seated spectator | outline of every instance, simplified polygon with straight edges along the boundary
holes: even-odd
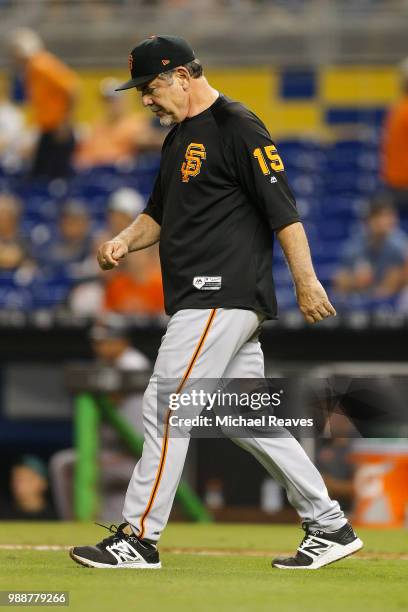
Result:
[[[122,187],[113,192],[108,200],[107,207],[106,228],[95,236],[95,264],[96,262],[96,254],[100,244],[110,239],[118,234],[135,220],[138,214],[142,212],[145,207],[145,201],[142,195],[134,189],[126,187]]]
[[[158,315],[163,313],[164,303],[160,268],[156,246],[134,253],[123,263],[119,269],[107,272],[97,271],[97,278],[76,286],[70,294],[69,303],[71,310],[77,314],[85,316],[95,316],[105,311],[109,311],[124,314],[137,314]],[[113,193],[108,203],[107,228],[103,233],[98,235],[95,244],[95,253],[93,260],[96,265],[96,250],[100,244],[116,235],[131,223],[144,208],[144,202],[142,196],[133,189],[122,188]]]
[[[383,165],[382,170],[383,178],[393,197],[395,205],[402,211],[408,211],[408,57],[400,65],[400,70],[402,90],[402,96],[398,103],[391,109],[387,117],[384,129],[383,140]]]
[[[2,502],[0,509],[0,518],[8,520],[51,520],[56,518],[55,513],[48,499],[48,480],[46,467],[42,460],[33,455],[24,455],[19,464],[12,466],[10,477],[10,487],[11,499],[8,505]]]
[[[68,301],[70,310],[77,315],[95,317],[104,312],[112,312],[127,315],[142,315],[155,316],[162,315],[164,311],[164,301],[161,274],[158,264],[158,256],[155,246],[132,254],[123,264],[123,269],[107,271],[100,271],[97,279],[78,284],[71,292]]]
[[[109,311],[125,314],[137,314],[160,315],[164,310],[164,301],[161,274],[157,248],[154,246],[134,253],[123,261],[120,267],[106,275],[104,300],[104,308]],[[141,198],[129,189],[123,189],[116,192],[110,200],[108,217],[110,237],[115,236],[132,222],[144,207]]]
[[[100,431],[100,449],[99,460],[101,479],[100,483],[102,500],[99,516],[100,520],[113,521],[123,506],[125,485],[132,474],[136,461],[134,455],[128,451],[122,440],[112,428],[103,424]],[[104,366],[114,367],[120,370],[150,371],[151,367],[148,359],[131,345],[125,319],[119,316],[112,315],[95,324],[91,331],[90,336],[95,357],[95,363]],[[76,456],[75,449],[66,449],[56,453],[51,459],[50,470],[52,486],[55,502],[60,518],[67,520],[73,518],[73,474]],[[131,393],[110,398],[123,418],[142,436],[143,432],[142,401],[143,393]]]
[[[373,201],[363,225],[360,231],[346,243],[340,269],[332,282],[340,298],[345,297],[360,296],[367,299],[384,300],[395,297],[402,288],[408,253],[408,242],[406,234],[398,227],[398,216],[389,198],[384,196]]]
[[[142,212],[145,207],[145,202],[140,193],[133,189],[129,188],[121,188],[113,193],[108,203],[108,224],[110,236],[115,236],[128,226],[128,225],[134,221],[138,214]]]
[[[107,211],[107,228],[97,234],[93,240],[93,250],[88,260],[87,269],[94,271],[93,278],[80,283],[72,289],[68,301],[70,310],[78,315],[96,317],[104,311],[104,285],[109,276],[98,267],[96,256],[99,245],[117,234],[130,224],[143,209],[145,205],[143,197],[135,190],[128,188],[121,188],[113,192],[108,202]]]
[[[122,164],[134,159],[138,152],[148,149],[159,150],[163,140],[162,132],[152,127],[149,118],[143,113],[136,114],[128,110],[129,98],[114,90],[121,84],[113,78],[103,79],[100,86],[101,98],[103,102],[103,115],[90,128],[88,134],[83,137],[78,145],[75,155],[75,162],[78,168],[84,168]]]
[[[105,288],[104,305],[106,310],[123,314],[136,314],[159,315],[164,312],[164,302],[161,273],[159,267],[156,246],[136,252],[126,259],[118,269],[112,271],[106,282]]]
[[[88,275],[87,264],[91,249],[90,226],[90,222],[88,213],[85,204],[78,200],[71,200],[65,203],[60,216],[57,235],[39,249],[35,254],[36,258],[40,265],[42,270],[52,273],[66,274],[73,277],[79,277]]]
[[[24,265],[29,265],[29,260],[26,245],[20,230],[20,221],[22,209],[21,202],[14,196],[10,194],[0,194],[0,271],[13,271],[18,269]]]

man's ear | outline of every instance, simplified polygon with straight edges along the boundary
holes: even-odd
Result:
[[[180,66],[177,70],[177,74],[180,80],[183,90],[186,91],[189,89],[190,83],[190,75],[188,71],[184,66]]]

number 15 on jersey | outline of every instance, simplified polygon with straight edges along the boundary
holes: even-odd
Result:
[[[263,150],[259,147],[253,151],[253,155],[258,161],[260,168],[264,175],[270,174],[270,168],[276,172],[280,172],[284,170],[284,166],[282,160],[279,155],[275,146],[273,145],[265,146]],[[265,158],[264,151],[266,156],[270,163],[269,164]]]

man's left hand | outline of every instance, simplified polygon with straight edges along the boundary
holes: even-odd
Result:
[[[326,292],[320,282],[316,279],[313,281],[300,284],[296,287],[296,294],[299,307],[305,319],[309,323],[316,323],[324,319],[332,316],[336,316],[336,311],[329,300]]]

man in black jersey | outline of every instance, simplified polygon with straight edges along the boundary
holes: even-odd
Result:
[[[166,408],[162,429],[157,428],[158,388],[164,385],[166,397],[191,390],[195,379],[213,381],[215,391],[219,379],[260,378],[264,376],[263,356],[258,337],[262,321],[277,317],[272,271],[273,234],[277,236],[284,252],[294,281],[299,308],[310,324],[336,314],[314,272],[307,240],[285,175],[283,163],[265,126],[250,110],[213,89],[203,75],[201,65],[187,41],[173,36],[154,36],[136,45],[128,59],[132,78],[119,89],[138,88],[143,101],[165,126],[173,125],[163,145],[160,172],[146,208],[128,228],[99,248],[98,261],[103,270],[113,269],[129,253],[159,242],[166,310],[170,318],[143,403],[145,438],[143,454],[135,469],[127,491],[123,514],[124,521],[113,534],[95,546],[74,547],[70,552],[72,558],[83,565],[97,567],[161,568],[156,544],[167,522],[188,449],[189,436],[171,437],[171,411]],[[285,488],[290,501],[300,515],[306,534],[294,557],[273,560],[273,566],[284,569],[316,569],[352,554],[363,547],[337,502],[330,499],[321,476],[295,439],[287,435],[267,438],[234,438],[234,442],[253,454]],[[189,416],[200,414],[202,407],[190,407]]]

